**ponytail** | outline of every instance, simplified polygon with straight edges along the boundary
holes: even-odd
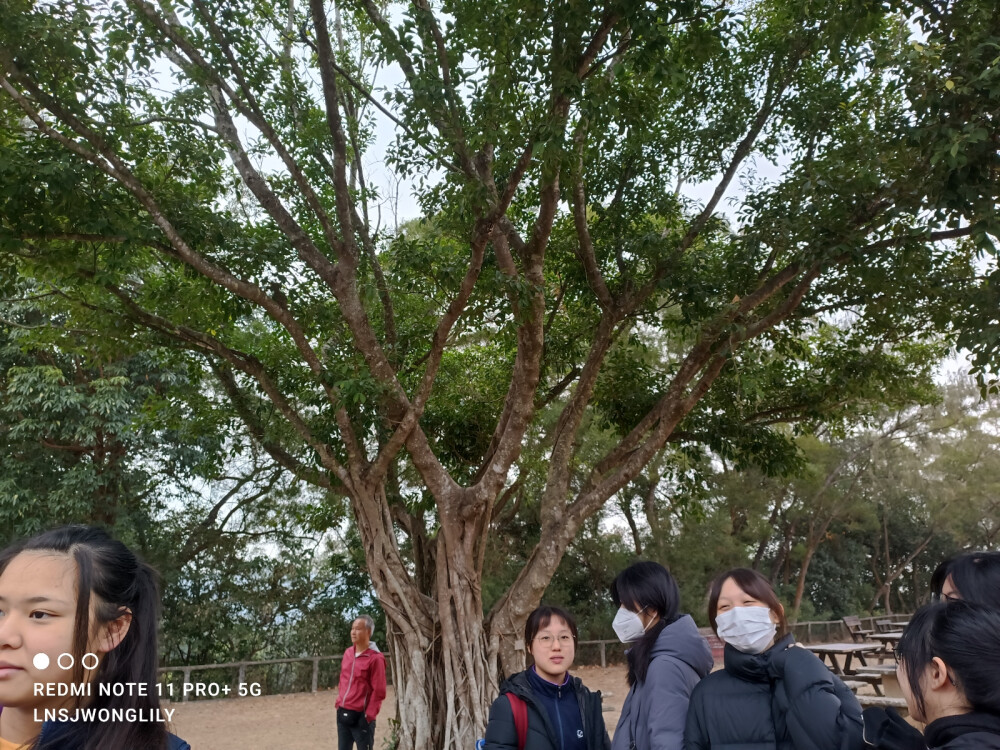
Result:
[[[653,626],[649,627],[642,637],[630,647],[627,653],[628,667],[628,680],[630,687],[645,681],[655,642],[662,630],[679,618],[679,590],[676,582],[667,569],[658,562],[643,561],[635,563],[619,573],[611,587],[612,598],[616,606],[623,606],[634,611],[655,612],[660,618]]]

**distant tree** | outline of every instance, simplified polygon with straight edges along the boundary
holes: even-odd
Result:
[[[200,439],[193,430],[173,429],[182,418],[171,399],[186,376],[175,364],[146,353],[126,353],[92,360],[73,332],[61,328],[34,299],[37,289],[6,288],[8,298],[0,304],[0,526],[6,539],[32,534],[57,522],[98,523],[115,529],[145,549],[149,549],[151,525],[164,500],[157,487],[162,479],[196,473],[199,464],[215,457],[216,439]],[[156,424],[146,416],[158,411]]]

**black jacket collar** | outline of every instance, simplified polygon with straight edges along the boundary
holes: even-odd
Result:
[[[772,654],[782,651],[794,642],[792,634],[786,634],[769,649],[759,654],[744,653],[726,643],[724,653],[724,662],[726,671],[736,677],[752,682],[767,682],[770,678],[768,667]]]
[[[997,746],[1000,746],[1000,716],[976,712],[946,717],[931,722],[925,729],[925,738],[928,748],[935,748],[945,746],[953,740],[963,735],[974,733],[982,733],[988,735],[995,735],[997,739]]]

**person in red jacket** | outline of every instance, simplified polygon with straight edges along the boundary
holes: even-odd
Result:
[[[374,621],[369,615],[362,615],[352,622],[351,633],[352,645],[344,652],[340,674],[338,696],[336,701],[339,750],[351,750],[356,745],[359,750],[372,750],[374,743],[375,720],[386,695],[386,676],[385,657],[371,640],[374,629]]]

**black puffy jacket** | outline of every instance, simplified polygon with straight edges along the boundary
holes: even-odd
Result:
[[[869,707],[863,710],[863,720],[864,728],[863,737],[866,745],[884,750],[927,750],[923,734],[903,718],[893,708]]]
[[[491,706],[485,737],[485,750],[516,750],[518,746],[516,729],[511,706],[505,694],[512,693],[524,700],[527,706],[527,733],[525,750],[561,750],[556,731],[544,707],[535,697],[528,679],[528,673],[524,671],[514,675],[501,686],[500,695]],[[602,714],[602,701],[600,692],[593,692],[586,688],[578,677],[571,677],[570,686],[576,695],[584,728],[584,733],[588,750],[610,750],[610,741]]]
[[[938,719],[928,724],[925,730],[925,739],[930,750],[1000,750],[1000,717],[983,713],[972,713]]]
[[[724,653],[725,669],[712,673],[696,686],[690,700],[684,743],[685,750],[856,750],[863,748],[861,707],[853,693],[808,650],[796,645],[791,635],[787,635],[762,654],[745,654],[728,645]]]

